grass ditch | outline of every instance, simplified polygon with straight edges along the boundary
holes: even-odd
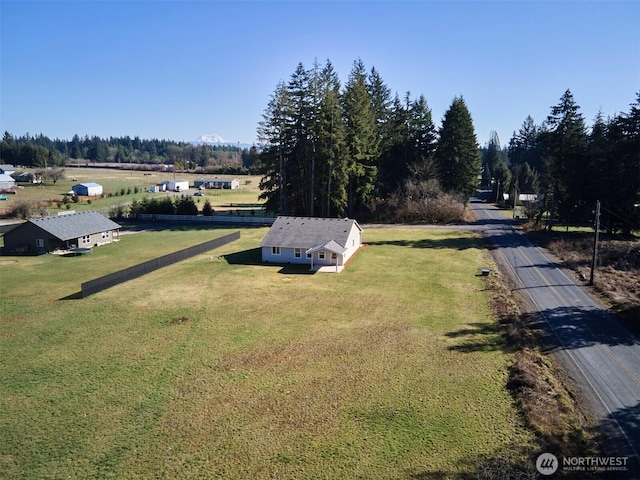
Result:
[[[562,369],[551,356],[545,353],[541,340],[542,333],[540,329],[541,321],[537,314],[524,313],[519,299],[513,292],[510,279],[498,269],[485,279],[486,285],[491,294],[491,303],[498,319],[495,327],[504,342],[505,348],[512,356],[512,363],[509,369],[507,386],[527,425],[535,433],[539,443],[541,452],[552,452],[563,457],[580,456],[590,456],[601,454],[597,442],[598,436],[594,432],[594,425],[589,416],[580,406],[578,390],[564,374]],[[562,478],[576,479],[583,478],[585,472],[572,472],[559,470],[555,475]],[[488,478],[512,478],[508,477],[486,477]]]

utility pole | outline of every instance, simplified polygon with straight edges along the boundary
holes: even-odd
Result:
[[[596,203],[595,218],[595,235],[594,242],[592,263],[590,275],[589,285],[594,285],[594,273],[596,268],[598,251],[599,236],[600,222],[600,209],[601,207],[599,199]]]
[[[513,219],[517,218],[516,217],[517,202],[518,196],[518,185],[517,178],[514,184],[514,189],[513,208]]]

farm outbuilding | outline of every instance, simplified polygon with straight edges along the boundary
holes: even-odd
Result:
[[[0,189],[4,190],[5,189],[10,189],[14,187],[15,185],[15,180],[11,175],[2,173],[1,175],[0,173]]]
[[[2,174],[13,175],[16,171],[15,167],[13,165],[7,164],[0,164],[0,174]]]
[[[175,179],[161,182],[166,185],[166,190],[170,191],[179,192],[185,191],[189,189],[189,184],[188,180],[180,179]]]
[[[100,184],[92,182],[88,182],[86,183],[80,183],[72,186],[72,190],[76,195],[81,196],[98,196],[103,194],[103,188]]]
[[[334,271],[338,273],[361,246],[362,229],[356,220],[347,218],[340,219],[309,217],[300,217],[278,216],[260,244],[263,262],[309,264],[312,270]]]
[[[32,219],[5,233],[4,238],[4,253],[40,254],[54,251],[82,247],[87,248],[118,241],[120,225],[95,211],[76,213]]]

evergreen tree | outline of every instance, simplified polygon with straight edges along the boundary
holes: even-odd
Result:
[[[347,147],[349,162],[348,215],[352,216],[355,212],[363,210],[373,196],[378,169],[376,165],[379,151],[379,145],[377,133],[376,119],[371,96],[367,86],[367,77],[364,64],[361,60],[356,60],[352,68],[345,89],[343,97],[345,115]]]
[[[420,95],[417,101],[413,102],[410,118],[410,140],[414,148],[413,155],[414,162],[419,160],[432,158],[435,152],[437,144],[437,133],[432,117],[432,112],[428,105],[424,95]]]
[[[338,216],[344,216],[347,206],[347,196],[348,174],[345,147],[345,130],[343,120],[343,110],[340,95],[341,84],[331,62],[327,61],[321,73],[321,83],[322,93],[319,108],[316,153],[321,165],[319,169],[319,186],[320,214],[325,217]]]
[[[589,216],[593,206],[587,204],[584,191],[587,182],[586,175],[588,169],[586,153],[587,134],[584,119],[570,91],[566,90],[560,100],[560,103],[552,108],[551,112],[546,121],[546,131],[542,132],[539,137],[544,145],[547,157],[546,178],[547,190],[551,197],[551,226],[556,213],[561,221],[568,222],[575,222],[584,220]]]
[[[377,70],[373,66],[367,80],[367,86],[371,99],[376,122],[376,128],[378,140],[380,144],[384,143],[386,137],[388,133],[386,127],[391,113],[390,108],[392,104],[391,91],[385,83]]]
[[[439,139],[435,155],[442,187],[445,191],[459,193],[467,200],[476,190],[480,168],[480,161],[477,142],[471,115],[463,99],[455,98],[445,114],[439,134]]]
[[[609,210],[607,224],[610,230],[619,230],[628,235],[631,234],[632,229],[640,227],[640,208],[635,205],[640,204],[640,91],[632,104],[629,113],[624,113],[617,116],[610,125],[609,134],[611,149],[611,155],[607,178],[608,194],[603,204]]]
[[[512,178],[507,165],[503,159],[500,141],[497,132],[491,130],[489,141],[486,148],[482,151],[482,185],[492,185],[492,195],[495,202],[498,203],[502,202],[502,194],[511,192],[515,188],[511,183]]]
[[[260,199],[265,200],[264,208],[269,212],[288,214],[287,187],[289,180],[286,175],[287,167],[293,147],[290,131],[291,116],[290,97],[285,84],[281,81],[272,95],[258,128],[258,139],[265,145],[259,157],[259,169],[263,176],[260,182]]]

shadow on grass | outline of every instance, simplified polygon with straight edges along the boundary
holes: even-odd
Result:
[[[433,249],[446,249],[465,250],[471,248],[478,248],[481,244],[478,239],[471,237],[456,237],[458,238],[432,239],[408,240],[397,240],[379,241],[367,242],[367,244],[371,246],[380,245],[388,245],[392,246],[416,248]]]
[[[228,264],[235,265],[261,266],[270,267],[280,267],[279,273],[283,274],[302,275],[313,275],[315,272],[310,271],[309,265],[299,264],[289,264],[267,263],[262,261],[261,250],[260,248],[253,248],[225,255],[223,257],[227,262]]]
[[[82,292],[83,291],[80,291],[64,297],[63,297],[57,300],[79,300],[84,298]]]
[[[228,264],[235,265],[265,265],[262,261],[261,252],[261,248],[253,248],[225,255],[222,256],[227,262]]]
[[[452,338],[460,338],[462,342],[448,348],[453,351],[459,351],[464,353],[481,352],[486,352],[500,350],[508,350],[507,345],[502,334],[503,329],[503,325],[497,322],[486,322],[484,323],[471,323],[468,328],[446,333],[445,336]]]

